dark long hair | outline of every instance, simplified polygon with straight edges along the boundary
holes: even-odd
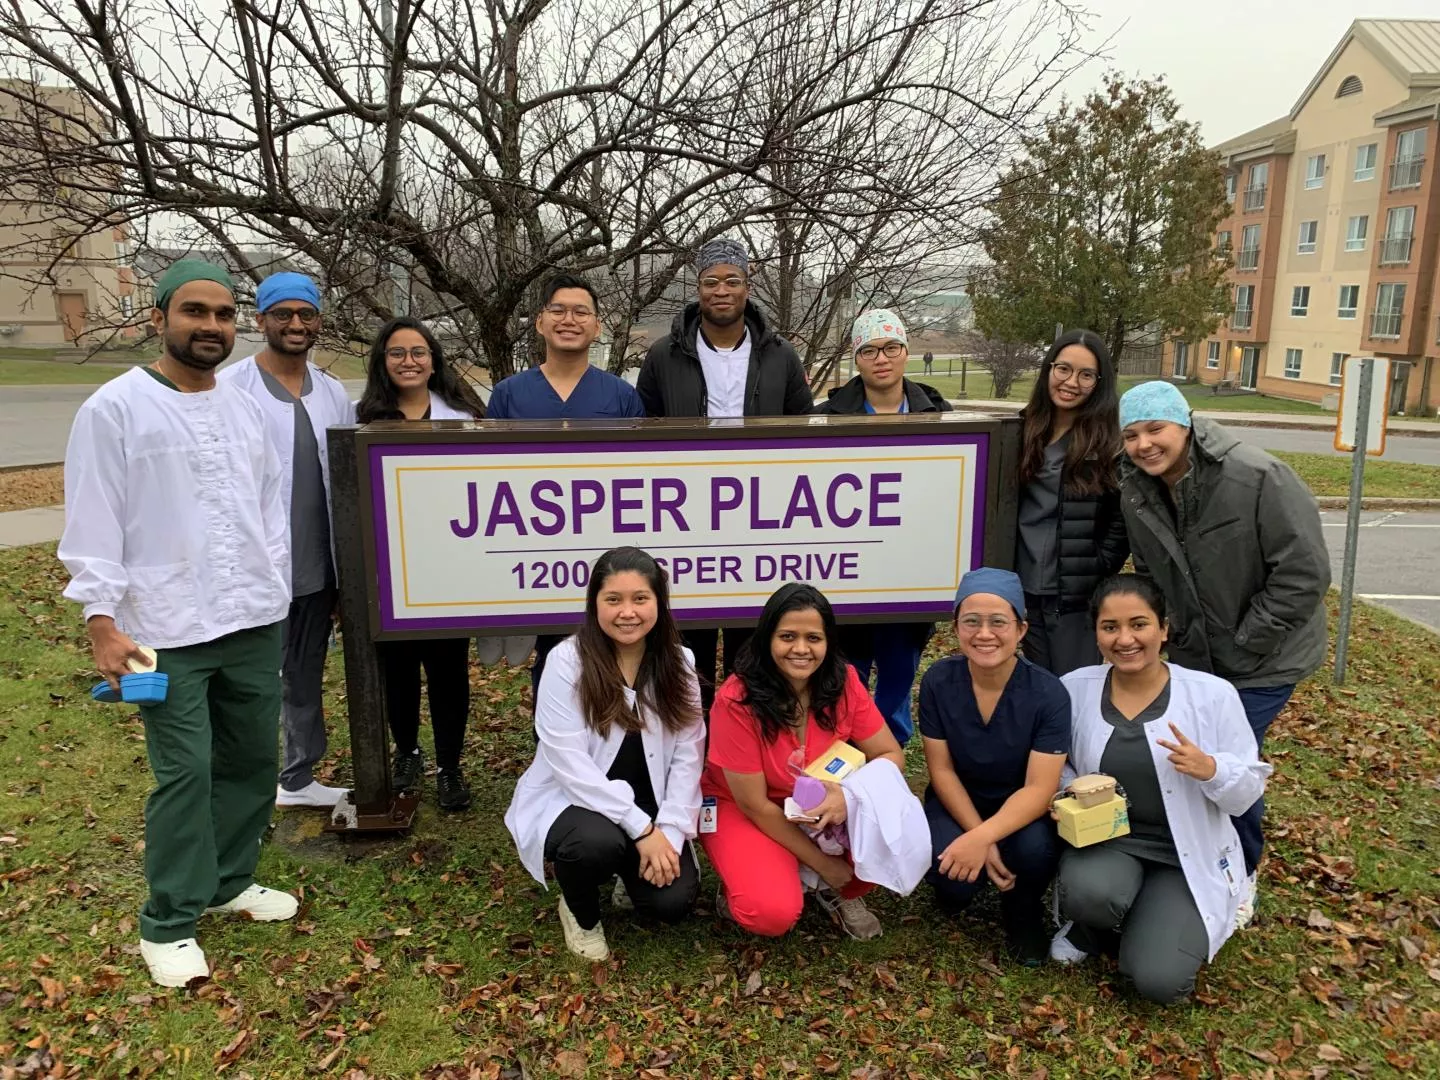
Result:
[[[1051,345],[1044,358],[1029,401],[1023,411],[1023,433],[1020,472],[1021,485],[1027,484],[1041,471],[1057,410],[1051,398],[1049,386],[1052,366],[1061,351],[1071,345],[1080,345],[1090,351],[1097,361],[1099,378],[1090,395],[1076,412],[1062,469],[1065,492],[1078,495],[1099,495],[1116,487],[1114,462],[1122,446],[1118,420],[1118,392],[1116,367],[1103,340],[1091,330],[1080,329],[1065,332]]]
[[[603,737],[616,725],[626,732],[640,731],[643,725],[638,716],[627,707],[615,644],[598,623],[598,597],[606,581],[615,574],[632,571],[644,577],[656,599],[657,621],[645,637],[645,653],[637,673],[634,687],[639,705],[656,713],[665,729],[677,732],[700,719],[699,688],[686,668],[679,631],[670,610],[667,575],[652,556],[636,547],[620,547],[603,553],[594,564],[586,591],[585,620],[575,637],[580,660],[579,702],[586,724]]]
[[[398,393],[386,367],[386,352],[390,338],[397,330],[408,329],[418,332],[424,339],[431,353],[432,373],[428,381],[428,389],[436,394],[451,408],[468,412],[477,419],[485,417],[485,407],[474,390],[446,361],[442,347],[429,328],[421,320],[408,316],[399,316],[383,325],[372,343],[367,363],[366,385],[357,406],[357,422],[364,423],[381,420],[406,419],[399,407]]]
[[[1105,600],[1114,595],[1134,595],[1149,606],[1160,624],[1164,625],[1168,620],[1167,606],[1163,593],[1153,579],[1144,575],[1128,573],[1110,576],[1099,583],[1092,595],[1089,606],[1089,615],[1092,628],[1098,623],[1098,616]]]
[[[809,679],[810,707],[819,728],[832,733],[837,725],[835,707],[845,688],[848,664],[840,650],[837,624],[831,604],[821,592],[809,584],[789,582],[776,591],[766,603],[753,634],[741,647],[735,660],[735,672],[744,687],[742,703],[755,714],[765,743],[773,743],[782,731],[791,726],[799,708],[797,695],[776,664],[772,654],[772,640],[784,615],[794,611],[814,610],[820,615],[826,639],[826,657]]]

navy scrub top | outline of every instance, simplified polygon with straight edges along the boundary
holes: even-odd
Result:
[[[956,774],[976,807],[985,817],[1024,785],[1030,752],[1065,754],[1070,750],[1071,706],[1068,693],[1058,677],[1020,657],[987,725],[981,717],[965,657],[952,655],[931,665],[920,684],[919,725],[922,737],[946,741]]]
[[[588,419],[641,417],[645,414],[637,391],[624,379],[590,365],[566,400],[562,401],[538,366],[507,377],[495,386],[487,406],[486,419]]]

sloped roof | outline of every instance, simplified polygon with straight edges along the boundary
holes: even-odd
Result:
[[[1440,89],[1414,93],[1408,98],[1376,114],[1375,119],[1378,125],[1402,119],[1408,120],[1440,115]]]
[[[1293,120],[1327,76],[1350,41],[1358,41],[1403,84],[1412,91],[1440,87],[1440,20],[1361,19],[1353,22],[1306,88],[1290,112],[1289,119]]]
[[[1293,128],[1290,117],[1285,116],[1212,147],[1224,158],[1242,157],[1256,152],[1277,153],[1287,153],[1292,150],[1294,141]]]

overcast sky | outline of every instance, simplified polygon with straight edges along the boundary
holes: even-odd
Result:
[[[1093,15],[1094,42],[1112,35],[1109,64],[1129,76],[1165,75],[1186,118],[1200,123],[1205,141],[1212,145],[1287,114],[1313,76],[1355,18],[1440,18],[1439,0],[1213,0],[1079,0]],[[1106,65],[1098,62],[1072,79],[1065,89],[1068,96],[1079,97],[1097,84]]]

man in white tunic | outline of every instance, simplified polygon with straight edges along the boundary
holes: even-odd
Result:
[[[180,987],[209,973],[196,937],[196,921],[208,911],[263,921],[291,918],[298,907],[294,896],[257,885],[252,878],[275,798],[282,631],[290,600],[289,541],[279,462],[254,399],[232,386],[217,385],[214,372],[234,345],[236,306],[228,273],[200,260],[180,260],[157,282],[152,324],[164,343],[161,358],[149,367],[134,369],[102,386],[81,407],[74,422],[65,462],[66,522],[58,553],[72,576],[64,595],[82,605],[98,671],[115,686],[144,644],[158,651],[158,670],[168,676],[168,695],[162,703],[140,706],[155,785],[145,808],[145,871],[150,893],[141,911],[141,952],[156,983]]]
[[[307,359],[321,329],[320,293],[314,281],[302,274],[282,271],[265,278],[256,290],[257,327],[267,339],[265,349],[220,371],[217,381],[246,391],[264,413],[266,432],[279,458],[282,472],[282,496],[289,522],[292,597],[285,628],[282,719],[283,753],[275,804],[282,807],[333,807],[345,790],[317,782],[312,772],[328,748],[323,711],[323,678],[337,589],[330,528],[327,428],[354,423],[354,409],[340,382]]]

